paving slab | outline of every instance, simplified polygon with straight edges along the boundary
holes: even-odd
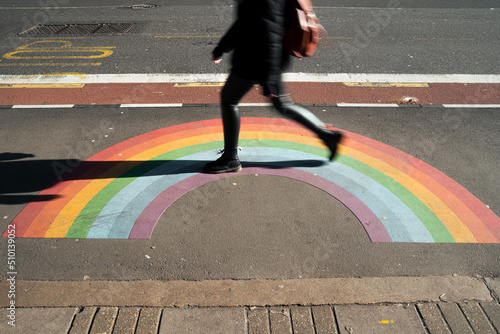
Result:
[[[331,306],[313,306],[312,311],[314,322],[317,334],[331,334],[329,333],[338,334],[335,318]]]
[[[275,334],[288,334],[292,333],[292,326],[291,322],[290,309],[287,307],[280,307],[270,307],[270,317],[271,333]]]
[[[438,306],[447,322],[450,328],[453,333],[462,333],[466,334],[473,333],[472,329],[460,308],[457,303],[438,303]]]
[[[118,311],[118,307],[100,307],[96,312],[92,325],[91,329],[90,334],[110,334],[112,333]]]
[[[496,331],[500,333],[500,306],[498,303],[494,302],[488,303],[484,302],[479,304],[481,305],[481,306],[486,315],[493,326],[496,330]]]
[[[157,308],[143,308],[140,313],[139,319],[138,320],[136,334],[156,334],[158,331],[162,310],[163,309]]]
[[[459,303],[459,305],[471,326],[475,333],[488,334],[496,334],[495,330],[482,310],[482,309],[478,303],[467,303]]]
[[[426,331],[422,323],[414,306],[410,306],[406,307],[402,305],[379,305],[375,306],[359,305],[343,305],[341,306],[335,306],[335,309],[341,334],[363,333],[380,334],[420,333],[424,334]]]
[[[96,307],[86,307],[84,308],[78,308],[77,312],[73,321],[69,334],[87,334],[89,331],[93,320],[95,315],[98,308]]]
[[[170,309],[164,309],[160,329],[159,334],[177,334],[181,333],[200,334],[204,334],[208,333],[215,334],[224,334],[228,333],[235,334],[246,334],[245,312],[245,308],[208,308],[204,309],[192,308],[188,309],[172,308]]]
[[[500,278],[485,278],[485,280],[488,286],[496,297],[499,302],[500,300]]]
[[[15,310],[15,327],[10,325],[6,320],[9,313],[6,309],[2,309],[2,320],[0,323],[0,333],[27,334],[43,334],[66,333],[69,331],[72,322],[77,308],[20,308]]]
[[[299,333],[310,334],[314,334],[314,328],[311,309],[310,307],[298,306],[294,306],[290,308],[293,328],[294,332]]]
[[[428,331],[432,334],[447,334],[451,332],[445,321],[437,304],[433,304],[429,303],[430,304],[418,304],[417,306],[420,313],[424,321],[426,327]]]
[[[129,307],[131,308],[120,308],[115,324],[114,330],[116,333],[131,334],[135,334],[138,320],[141,309],[139,308],[135,308]]]
[[[266,334],[270,333],[269,317],[268,310],[262,307],[253,307],[248,310],[247,309],[248,332],[250,334]]]

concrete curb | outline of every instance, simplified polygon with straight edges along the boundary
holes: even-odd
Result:
[[[493,301],[492,294],[483,279],[477,278],[444,276],[446,277],[395,277],[373,278],[337,278],[286,280],[224,280],[202,281],[16,281],[16,307],[60,307],[83,306],[105,306],[184,307],[188,306],[201,307],[209,307],[220,306],[225,307],[248,306],[353,304],[396,303],[482,301]],[[4,293],[0,298],[0,307],[7,307],[10,301]],[[8,290],[8,282],[0,282],[0,288],[4,291]]]

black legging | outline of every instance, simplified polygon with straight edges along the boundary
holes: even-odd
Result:
[[[244,96],[258,81],[245,79],[238,77],[233,74],[230,74],[221,92],[221,103],[223,126],[224,130],[225,152],[236,152],[238,145],[238,141],[240,129],[240,117],[238,108],[238,104]],[[279,97],[270,98],[275,109],[285,116],[301,124],[316,134],[322,140],[327,133],[324,123],[311,112],[303,107],[294,103],[287,94],[283,93],[283,88],[281,87],[281,92]]]

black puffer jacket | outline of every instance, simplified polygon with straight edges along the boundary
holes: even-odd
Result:
[[[279,96],[279,87],[281,80],[281,74],[289,64],[289,56],[283,50],[283,31],[285,23],[285,13],[288,0],[239,0],[236,21],[221,39],[218,45],[213,51],[214,57],[219,58],[225,53],[233,51],[231,72],[242,78],[256,80],[263,86],[265,95],[273,94]]]

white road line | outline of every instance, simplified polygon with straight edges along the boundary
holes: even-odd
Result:
[[[377,83],[500,83],[500,75],[493,74],[489,75],[459,74],[382,74],[360,73],[328,73],[324,74],[300,73],[288,73],[284,75],[284,81],[295,82],[354,82]]]
[[[42,75],[0,75],[0,83],[5,84],[33,84],[40,83],[49,84],[72,83],[82,83],[86,84],[97,83],[189,83],[212,82],[224,82],[229,75],[225,74],[156,74],[82,74]],[[339,82],[386,83],[490,83],[500,83],[500,74],[494,74],[391,74],[351,73],[285,73],[283,76],[284,81],[291,82]]]
[[[443,107],[448,108],[500,108],[500,104],[443,104]]]
[[[272,106],[272,103],[239,103],[238,106],[249,107],[257,107]]]
[[[51,7],[44,6],[46,7],[7,7],[3,6],[5,7],[0,7],[0,10],[57,10],[78,9],[96,9],[111,8],[115,8],[118,6],[98,6],[78,7],[65,7],[61,6]],[[126,7],[122,7],[120,8],[124,8]]]
[[[398,107],[398,104],[392,104],[374,103],[338,103],[337,106],[340,107]]]
[[[14,109],[25,109],[38,108],[46,108],[44,109],[52,108],[56,109],[57,108],[72,108],[75,106],[72,104],[66,104],[62,105],[15,105],[11,107]]]
[[[147,107],[181,107],[184,105],[181,103],[159,103],[157,104],[121,104],[120,107],[123,108],[128,108]]]

